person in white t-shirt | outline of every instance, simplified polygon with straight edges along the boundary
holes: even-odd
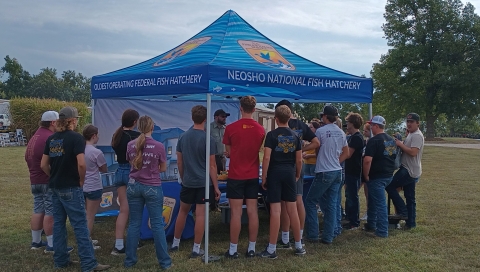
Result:
[[[306,211],[306,217],[305,228],[307,241],[315,243],[320,242],[326,244],[332,244],[334,237],[334,230],[337,220],[336,207],[342,179],[342,169],[341,164],[349,155],[349,151],[345,133],[335,123],[338,117],[338,110],[332,106],[325,106],[320,117],[326,125],[316,130],[316,135],[320,142],[315,171],[315,178],[306,197],[305,207]],[[316,203],[320,203],[324,214],[324,229],[321,239],[319,236],[319,227]]]
[[[401,166],[394,176],[391,183],[386,188],[387,191],[396,209],[397,213],[395,217],[406,221],[405,228],[406,229],[416,228],[416,211],[415,188],[422,172],[422,167],[421,162],[424,144],[424,137],[419,128],[419,122],[420,118],[418,114],[414,113],[408,114],[406,119],[408,135],[403,143],[397,139],[395,141],[397,146],[402,149]],[[397,189],[399,187],[403,187],[404,194],[406,201],[406,206]]]
[[[98,133],[98,128],[92,125],[86,125],[83,130],[83,135],[86,141],[85,154],[86,170],[85,181],[83,187],[83,191],[86,202],[86,208],[87,224],[90,235],[92,235],[94,220],[100,204],[102,197],[103,184],[101,179],[100,172],[105,173],[107,170],[106,160],[103,153],[94,146],[99,140]],[[93,239],[94,249],[98,249],[101,247],[96,245],[98,241]]]

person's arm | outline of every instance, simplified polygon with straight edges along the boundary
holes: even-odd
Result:
[[[83,187],[85,181],[86,169],[86,165],[84,153],[81,153],[76,156],[77,160],[77,167],[80,179],[80,187]]]
[[[184,171],[183,164],[183,156],[181,152],[176,152],[177,156],[177,161],[178,169],[181,180],[183,180]]]
[[[309,144],[303,147],[302,148],[303,151],[306,151],[318,148],[320,147],[320,142],[318,138],[319,137],[314,137]]]
[[[347,158],[351,157],[350,153],[350,149],[347,145],[342,148],[342,152],[339,158],[340,163],[344,162]]]
[[[406,146],[403,142],[395,138],[395,141],[396,145],[402,149],[402,152],[408,154],[410,156],[414,157],[418,154],[419,150],[419,148],[415,147],[410,147]]]
[[[161,172],[165,172],[167,169],[167,163],[165,160],[164,162],[160,162],[159,165],[159,171]]]
[[[218,186],[217,165],[216,167],[215,155],[210,155],[210,166],[209,171],[210,177],[212,181],[212,185],[214,186],[215,194],[215,199],[218,200],[219,200],[221,193]]]
[[[298,150],[297,152],[296,150],[296,179],[294,180],[298,181],[299,180],[301,176],[302,162],[302,150]],[[263,171],[262,169],[262,173],[263,175]]]
[[[42,155],[41,164],[41,168],[46,175],[49,176],[50,176],[50,167],[49,156],[44,154]]]
[[[108,169],[106,164],[103,165],[99,167],[99,171],[102,173],[104,173],[108,172]]]
[[[369,174],[373,157],[369,156],[365,156],[363,160],[363,173],[365,181],[369,181]]]
[[[224,155],[228,158],[230,157],[230,153],[231,147],[230,145],[225,145],[225,150]]]
[[[264,154],[262,164],[262,187],[265,191],[267,188],[266,189],[267,174],[269,166],[272,149],[268,147],[265,147],[264,150]]]

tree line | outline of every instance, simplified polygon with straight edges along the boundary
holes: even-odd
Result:
[[[56,69],[47,67],[42,69],[38,74],[31,74],[23,68],[18,60],[7,55],[4,59],[5,63],[0,69],[0,98],[5,99],[11,99],[16,97],[25,98],[33,98],[56,99],[60,101],[72,102],[75,101],[89,104],[91,97],[90,87],[91,79],[81,74],[71,70],[64,71],[59,76]]]

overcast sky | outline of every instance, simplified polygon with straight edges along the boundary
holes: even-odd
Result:
[[[282,46],[308,59],[332,68],[356,75],[369,75],[372,66],[388,48],[385,41],[381,27],[384,22],[383,14],[386,1],[378,0],[298,0],[274,1],[242,0],[230,1],[194,0],[150,1],[144,0],[128,1],[98,0],[92,1],[46,0],[40,1],[12,0],[0,0],[0,48],[1,66],[6,55],[17,58],[24,68],[31,73],[36,74],[44,67],[56,68],[59,73],[65,70],[74,70],[90,77],[129,66],[161,54],[184,42],[210,24],[228,10],[232,9],[259,31]],[[480,0],[471,1],[476,7],[480,4]]]

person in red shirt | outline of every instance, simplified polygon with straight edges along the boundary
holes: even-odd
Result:
[[[31,219],[31,227],[32,237],[31,250],[37,250],[46,246],[53,247],[53,220],[52,197],[52,193],[48,186],[49,176],[44,173],[40,166],[41,161],[47,138],[53,134],[55,130],[55,121],[59,118],[59,114],[55,111],[47,111],[42,115],[39,127],[28,143],[25,154],[25,158],[30,174],[31,189],[34,199],[34,204],[33,213]],[[42,231],[44,231],[47,237],[47,243],[41,240]]]
[[[238,258],[237,247],[241,226],[242,206],[245,198],[247,207],[249,230],[249,245],[245,256],[249,258],[255,257],[255,247],[259,224],[257,209],[257,203],[259,188],[259,151],[265,137],[265,129],[257,122],[252,117],[256,104],[256,99],[252,96],[245,96],[240,99],[240,110],[242,118],[226,127],[223,139],[226,149],[226,154],[230,159],[227,186],[227,195],[231,210],[230,233],[230,247],[224,256],[228,258]]]

